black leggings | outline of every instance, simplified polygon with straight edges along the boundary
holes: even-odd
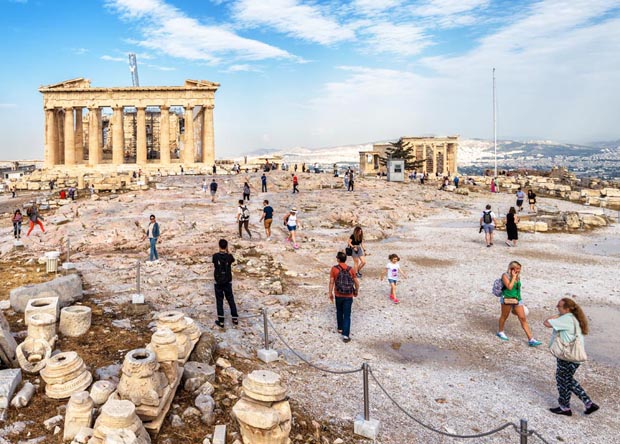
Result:
[[[239,230],[239,237],[242,237],[242,228],[245,228],[245,230],[248,234],[250,238],[252,237],[251,233],[249,230],[249,220],[243,220],[245,221],[239,220],[238,226]]]

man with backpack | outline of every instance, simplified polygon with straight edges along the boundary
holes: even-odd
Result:
[[[346,266],[347,254],[342,251],[337,253],[337,257],[338,264],[333,266],[330,273],[329,293],[328,293],[330,301],[335,302],[336,307],[337,325],[338,333],[342,334],[342,338],[345,343],[350,342],[351,309],[354,297],[357,297],[359,288],[359,282],[352,267]]]
[[[485,240],[488,248],[493,245],[493,233],[495,228],[496,220],[495,214],[491,210],[491,205],[487,204],[485,209],[482,213],[480,219],[480,225],[485,234]]]
[[[239,237],[242,238],[242,228],[245,228],[245,230],[248,234],[251,240],[252,236],[249,230],[249,225],[250,213],[248,208],[245,204],[243,199],[238,201],[239,205],[237,211],[237,217],[239,233]]]
[[[235,260],[233,256],[228,250],[228,242],[224,239],[219,239],[219,252],[213,255],[212,259],[214,266],[214,287],[216,299],[217,319],[215,323],[219,328],[224,328],[224,313],[223,302],[225,297],[229,305],[231,313],[233,325],[238,325],[238,315],[233,293],[232,288],[232,273],[231,266]]]

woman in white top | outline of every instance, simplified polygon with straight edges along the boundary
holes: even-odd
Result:
[[[296,240],[296,232],[297,228],[302,228],[297,218],[297,210],[294,206],[290,211],[284,218],[284,223],[288,230],[288,236],[285,242],[292,242],[294,248],[297,249],[300,247]]]
[[[587,318],[579,305],[573,300],[569,298],[562,298],[557,305],[558,313],[544,321],[544,325],[549,328],[553,328],[553,336],[551,342],[558,339],[557,336],[565,343],[569,343],[575,340],[583,341],[583,335],[587,335],[589,331]],[[552,413],[560,415],[571,416],[570,399],[572,393],[578,396],[585,406],[585,414],[588,415],[598,410],[599,406],[593,403],[585,391],[573,377],[580,364],[576,362],[572,362],[557,358],[556,377],[557,388],[559,393],[559,407],[549,409]]]

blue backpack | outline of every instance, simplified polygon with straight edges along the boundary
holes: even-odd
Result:
[[[502,276],[494,281],[492,289],[492,293],[497,297],[501,297],[502,296],[502,292],[505,287],[503,281],[503,273]]]

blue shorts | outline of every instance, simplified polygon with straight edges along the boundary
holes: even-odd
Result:
[[[394,284],[396,285],[398,281],[395,279],[389,279],[388,277],[388,281],[390,284]]]
[[[287,225],[288,230],[289,232],[292,231],[296,231],[297,226],[296,225],[294,226]]]
[[[523,306],[524,305],[524,301],[522,300],[520,300],[518,304],[515,305]],[[504,305],[504,297],[500,297],[500,304],[503,305]]]

